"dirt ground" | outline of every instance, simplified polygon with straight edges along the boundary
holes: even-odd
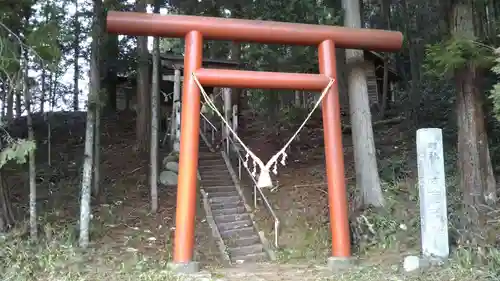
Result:
[[[122,114],[104,117],[101,141],[101,186],[104,196],[95,200],[91,232],[92,254],[84,254],[76,248],[79,208],[79,185],[83,151],[85,114],[66,113],[53,116],[50,164],[48,157],[47,127],[42,121],[36,123],[37,137],[40,141],[37,152],[38,172],[37,176],[40,225],[43,230],[40,245],[21,241],[13,233],[0,242],[5,244],[0,256],[6,266],[0,269],[0,274],[17,276],[15,280],[96,280],[104,278],[112,280],[173,280],[165,270],[165,263],[171,260],[173,234],[175,229],[175,211],[176,189],[160,186],[159,212],[154,214],[149,213],[148,156],[135,151],[134,119],[129,115]],[[279,167],[278,189],[267,193],[281,221],[278,261],[270,264],[249,265],[245,264],[222,269],[220,256],[201,207],[197,217],[195,257],[205,269],[197,280],[434,280],[473,280],[479,275],[451,267],[424,275],[408,276],[401,273],[400,266],[403,255],[417,251],[414,246],[401,245],[373,250],[369,253],[356,253],[360,258],[357,265],[349,270],[332,273],[323,268],[330,251],[331,240],[329,230],[321,127],[318,120],[313,120],[312,125],[300,135],[300,139],[290,148],[287,167]],[[294,128],[263,128],[260,123],[246,128],[244,138],[248,145],[264,160],[280,149]],[[402,132],[396,127],[384,129],[377,138],[381,166],[394,170],[391,166],[394,161],[389,155],[406,155],[401,139]],[[9,164],[6,180],[13,189],[14,203],[20,217],[26,216],[28,193],[26,168]],[[350,198],[354,192],[354,178],[351,136],[346,134],[343,141]],[[258,223],[271,239],[273,220],[260,202],[257,212]],[[12,275],[12,268],[31,268],[27,271]],[[38,262],[28,257],[31,250],[39,253]],[[411,168],[399,173],[411,174]],[[163,156],[168,152],[161,150]]]

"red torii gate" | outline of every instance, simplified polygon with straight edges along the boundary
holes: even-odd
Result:
[[[185,37],[184,77],[181,118],[181,139],[179,167],[176,224],[173,262],[182,266],[190,266],[193,257],[199,139],[200,91],[190,73],[195,73],[199,81],[205,86],[224,87],[261,88],[321,91],[328,85],[330,78],[336,78],[336,66],[335,47],[380,51],[397,51],[402,47],[403,35],[399,32],[267,21],[261,21],[193,16],[165,15],[130,12],[113,12],[107,14],[107,28],[108,32],[140,36]],[[203,39],[210,40],[224,40],[273,44],[314,45],[318,46],[320,74],[306,74],[210,69],[201,68]],[[332,241],[332,260],[348,260],[351,255],[344,170],[338,86],[335,82],[322,102],[325,151]]]

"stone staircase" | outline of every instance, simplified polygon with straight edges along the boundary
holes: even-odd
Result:
[[[199,163],[199,172],[201,180],[201,185],[206,196],[214,224],[212,228],[216,227],[218,231],[215,232],[222,241],[226,254],[231,263],[256,262],[268,260],[268,256],[265,250],[261,239],[253,223],[250,215],[245,206],[241,196],[226,165],[224,158],[220,152],[212,152],[202,139],[200,140]]]

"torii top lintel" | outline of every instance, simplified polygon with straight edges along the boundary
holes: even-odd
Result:
[[[334,40],[336,47],[352,49],[361,49],[377,51],[398,51],[402,45],[403,36],[401,32],[370,29],[363,29],[322,25],[302,24],[270,21],[235,19],[194,16],[149,14],[147,13],[110,11],[107,16],[107,31],[113,33],[141,36],[155,36],[177,38],[183,37],[191,31],[199,31],[205,39],[263,43],[271,44],[316,45],[326,40]]]

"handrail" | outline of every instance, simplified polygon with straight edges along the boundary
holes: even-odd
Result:
[[[200,114],[205,120],[213,129],[213,130],[218,131],[217,129],[209,120],[203,113],[200,113]]]
[[[265,205],[272,216],[274,220],[274,244],[276,248],[279,248],[279,242],[278,244],[280,222],[277,216],[275,211],[272,207],[269,201],[261,189],[257,187],[257,183],[252,174],[250,170],[247,165],[245,168],[253,182],[253,193],[254,209],[258,208],[257,207],[257,193],[259,193]],[[236,154],[238,158],[238,177],[241,182],[242,174],[242,163],[245,161],[243,156],[241,155],[240,150],[236,144],[231,137],[228,137],[228,140]],[[209,123],[212,136],[212,143],[213,145],[215,131],[218,131],[216,127],[202,114],[203,120],[203,131],[206,136],[207,127],[205,123]]]
[[[218,131],[217,129],[203,113],[200,113],[200,114],[203,118],[205,122],[203,122],[203,132],[205,135],[206,136],[207,127],[206,124],[208,123],[211,127],[211,143],[213,146],[215,139],[215,132]]]
[[[261,189],[257,187],[257,182],[253,176],[247,165],[245,168],[253,182],[253,186],[254,192],[253,191],[254,203],[254,208],[257,208],[257,190],[260,195],[268,210],[274,219],[274,243],[276,248],[280,247],[278,242],[279,234],[279,230],[280,222],[276,214],[269,201]],[[234,142],[232,138],[228,138],[235,152],[238,157],[238,164],[239,178],[241,181],[241,170],[242,162],[245,161],[239,150],[240,150]]]

